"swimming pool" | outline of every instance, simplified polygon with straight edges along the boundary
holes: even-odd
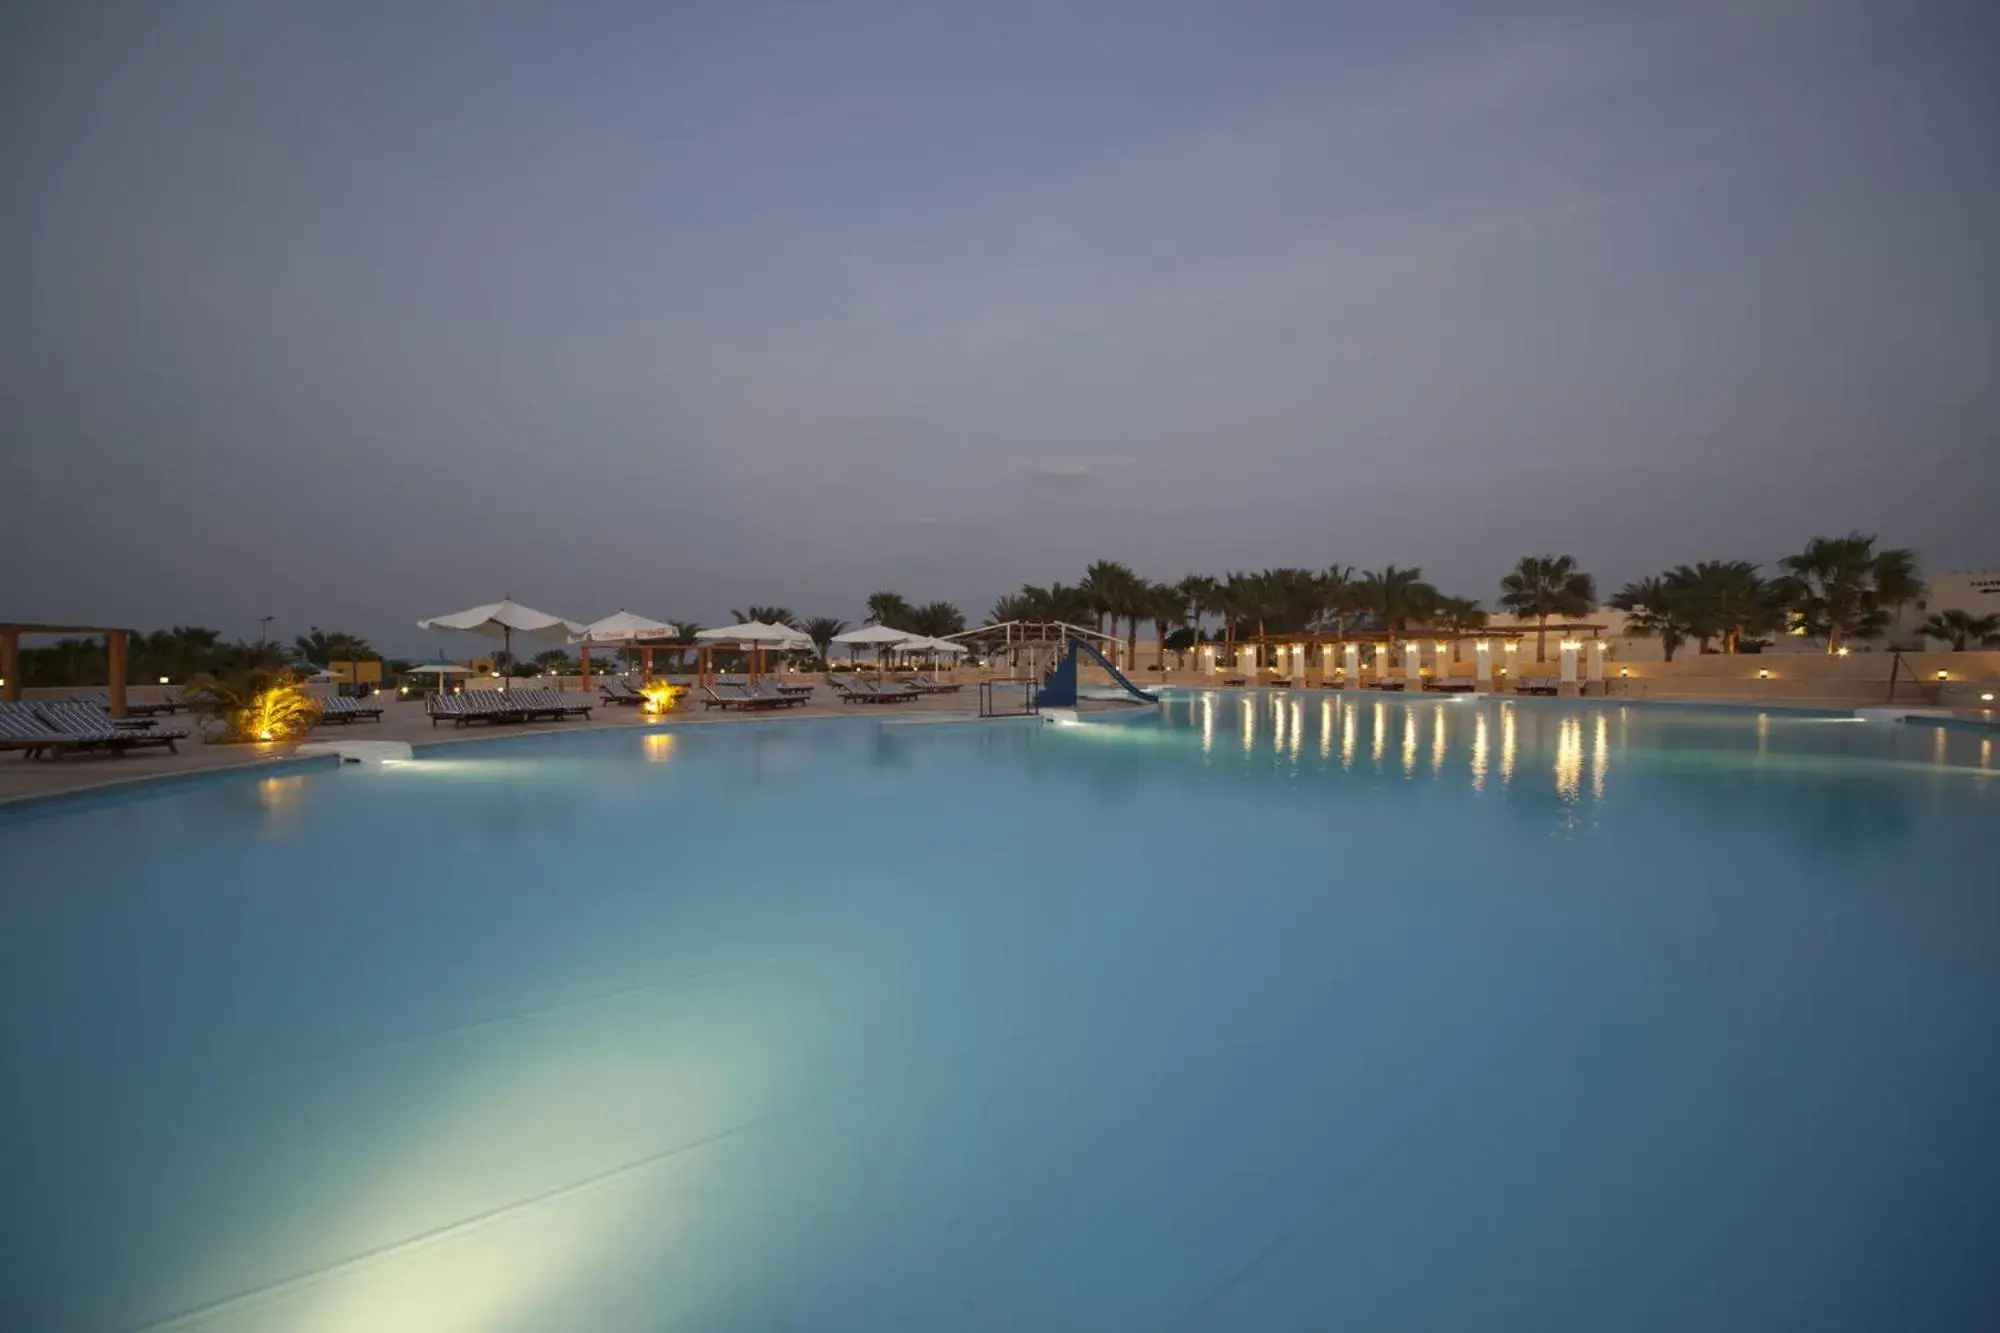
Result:
[[[803,720],[452,745],[408,765],[215,781],[0,816],[0,1054],[7,1072],[0,1327],[42,1330],[629,1330],[1961,1329],[1995,1324],[2000,1206],[2000,785],[1992,736],[1787,714],[1455,699],[1210,692],[1174,699],[1160,716],[1100,725]]]

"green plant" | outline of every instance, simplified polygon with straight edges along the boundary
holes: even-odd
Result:
[[[217,724],[212,739],[250,743],[288,740],[307,732],[318,716],[311,698],[282,670],[260,667],[214,675],[200,674],[185,683],[185,696],[192,712]]]
[[[1964,651],[1974,642],[1983,647],[2000,647],[2000,612],[1977,617],[1966,611],[1953,608],[1930,616],[1923,624],[1922,631],[1926,636],[1947,641],[1954,652]]]
[[[825,669],[829,662],[830,647],[833,639],[846,631],[848,627],[846,620],[822,616],[809,619],[803,627],[803,632],[813,641],[820,666]]]
[[[1913,552],[1906,548],[1876,549],[1876,536],[1854,532],[1842,538],[1815,537],[1802,552],[1779,561],[1783,573],[1775,591],[1802,630],[1824,638],[1827,653],[1837,653],[1844,639],[1875,637],[1887,628],[1893,609],[1921,596],[1924,587]]]
[[[1580,570],[1574,557],[1567,555],[1524,556],[1514,569],[1501,580],[1502,595],[1500,605],[1518,615],[1535,617],[1538,623],[1537,662],[1546,660],[1546,636],[1548,621],[1553,614],[1574,617],[1587,614],[1597,605],[1594,578]]]

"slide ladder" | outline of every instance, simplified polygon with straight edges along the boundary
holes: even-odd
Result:
[[[1075,707],[1078,697],[1079,652],[1086,653],[1109,675],[1114,682],[1140,702],[1158,703],[1158,695],[1141,689],[1116,668],[1095,646],[1076,636],[1069,636],[1067,649],[1047,677],[1038,695],[1038,706],[1043,707]]]

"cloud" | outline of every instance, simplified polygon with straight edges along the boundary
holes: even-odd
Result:
[[[1008,475],[1029,486],[1050,489],[1073,489],[1089,483],[1097,473],[1091,464],[1081,462],[1042,461],[1018,464]]]

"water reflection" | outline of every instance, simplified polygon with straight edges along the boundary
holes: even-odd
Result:
[[[1580,794],[1580,782],[1582,767],[1582,728],[1579,720],[1573,716],[1562,719],[1558,729],[1558,740],[1554,762],[1554,778],[1557,791],[1565,801],[1573,803]]]
[[[1517,745],[1517,721],[1515,708],[1510,704],[1503,704],[1501,713],[1500,776],[1502,787],[1506,786],[1512,781]]]
[[[1381,767],[1386,746],[1387,730],[1387,720],[1386,705],[1378,699],[1373,706],[1371,724],[1371,758],[1378,771]]]
[[[1486,712],[1482,709],[1475,718],[1471,756],[1471,767],[1472,785],[1475,791],[1483,790],[1488,766],[1489,753],[1488,720]]]
[[[1604,797],[1605,781],[1610,761],[1609,727],[1607,718],[1601,711],[1595,718],[1592,759],[1592,794],[1594,799],[1601,801]]]
[[[1246,695],[1241,698],[1240,707],[1242,722],[1242,739],[1243,749],[1246,755],[1254,753],[1256,729],[1255,704],[1253,697]]]
[[[1202,754],[1207,755],[1213,751],[1214,732],[1215,695],[1207,692],[1201,699],[1201,716]]]
[[[1281,699],[1274,694],[1271,699],[1274,754],[1281,755],[1286,751],[1287,729],[1287,713]]]
[[[1304,722],[1303,700],[1295,697],[1290,701],[1290,755],[1295,762],[1302,748]]]
[[[1438,705],[1433,710],[1433,742],[1431,771],[1434,776],[1441,775],[1445,764],[1448,740],[1446,723],[1447,711],[1445,705]]]
[[[305,787],[305,775],[265,776],[256,785],[257,802],[264,812],[266,829],[277,830],[295,825],[301,812]]]
[[[670,759],[678,743],[678,738],[676,733],[665,731],[647,733],[642,739],[642,753],[647,763],[664,763]]]
[[[1413,775],[1417,757],[1418,745],[1418,719],[1414,708],[1406,706],[1399,710],[1401,714],[1403,742],[1402,751],[1404,773],[1406,777]]]
[[[1330,758],[1334,731],[1334,699],[1323,696],[1320,711],[1319,736],[1319,757],[1323,760]]]
[[[1341,764],[1344,769],[1352,769],[1355,752],[1358,708],[1353,703],[1343,700],[1341,706]]]

